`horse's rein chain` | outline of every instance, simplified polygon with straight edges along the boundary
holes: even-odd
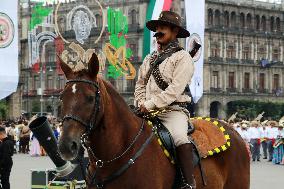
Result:
[[[151,128],[153,131],[133,157],[129,159],[127,163],[123,165],[120,169],[116,171],[105,179],[101,181],[97,181],[96,177],[98,174],[98,169],[104,167],[105,164],[111,163],[121,158],[132,148],[139,138],[143,132],[145,123],[145,119],[142,119],[141,126],[137,134],[132,141],[125,151],[118,156],[110,160],[103,161],[97,157],[92,149],[88,144],[88,138],[91,132],[97,127],[96,122],[92,122],[98,116],[95,116],[99,113],[100,105],[100,94],[99,83],[88,80],[82,79],[74,79],[72,80],[68,80],[65,84],[71,83],[75,83],[77,82],[89,84],[93,86],[97,89],[96,91],[95,104],[94,106],[95,110],[91,117],[89,124],[84,121],[80,118],[74,115],[68,114],[63,117],[62,124],[66,120],[72,120],[77,122],[82,125],[86,128],[86,132],[81,136],[81,144],[85,147],[95,160],[97,169],[91,178],[91,185],[95,184],[97,188],[102,189],[104,185],[112,181],[118,177],[126,171],[130,166],[134,164],[137,158],[141,156],[144,150],[150,143],[154,135],[156,127]],[[87,168],[87,173],[90,175],[88,168],[91,165],[89,161]],[[85,177],[86,183],[87,181]]]

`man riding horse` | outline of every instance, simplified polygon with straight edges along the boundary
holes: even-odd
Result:
[[[138,103],[141,112],[146,113],[153,109],[170,108],[172,111],[158,115],[159,118],[172,135],[175,145],[177,148],[177,153],[185,181],[184,188],[191,189],[196,187],[193,172],[194,169],[192,161],[193,146],[187,135],[188,129],[189,113],[186,108],[186,104],[190,102],[191,98],[185,94],[185,88],[191,81],[194,71],[194,67],[192,58],[189,53],[180,46],[177,38],[185,38],[190,36],[189,32],[181,26],[181,17],[176,13],[169,11],[163,11],[160,15],[158,20],[152,20],[147,22],[146,25],[148,29],[156,33],[155,35],[158,45],[158,49],[145,58],[139,70],[138,78],[135,89],[135,99]]]

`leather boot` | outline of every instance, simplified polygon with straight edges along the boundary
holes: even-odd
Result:
[[[188,189],[195,189],[196,187],[195,179],[194,178],[193,174],[194,170],[193,161],[193,147],[191,143],[186,143],[188,144],[184,144],[178,147],[177,148],[177,153],[179,160],[179,161],[185,182],[183,187],[181,188]]]

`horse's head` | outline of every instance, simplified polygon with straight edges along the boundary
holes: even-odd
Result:
[[[97,75],[99,71],[99,61],[97,55],[93,54],[88,64],[88,69],[83,70],[75,72],[63,61],[61,59],[61,67],[67,79],[67,82],[63,91],[61,95],[62,111],[63,121],[63,129],[62,134],[60,138],[59,145],[59,150],[61,155],[63,159],[67,160],[71,160],[77,157],[81,143],[81,138],[83,134],[89,131],[93,127],[95,127],[99,119],[101,111],[100,110],[100,95],[98,83],[97,79]]]

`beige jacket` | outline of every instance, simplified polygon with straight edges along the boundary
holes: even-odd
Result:
[[[163,78],[170,86],[164,91],[159,88],[156,83],[152,74],[147,84],[145,80],[147,73],[150,67],[150,54],[144,59],[143,63],[140,67],[138,75],[138,79],[136,83],[134,96],[136,101],[139,105],[144,104],[147,109],[150,110],[157,108],[163,108],[168,106],[174,102],[190,102],[191,98],[187,95],[184,94],[185,86],[190,83],[194,72],[194,66],[193,61],[189,53],[184,50],[182,50],[175,53],[170,57],[166,59],[159,65],[159,69]]]

